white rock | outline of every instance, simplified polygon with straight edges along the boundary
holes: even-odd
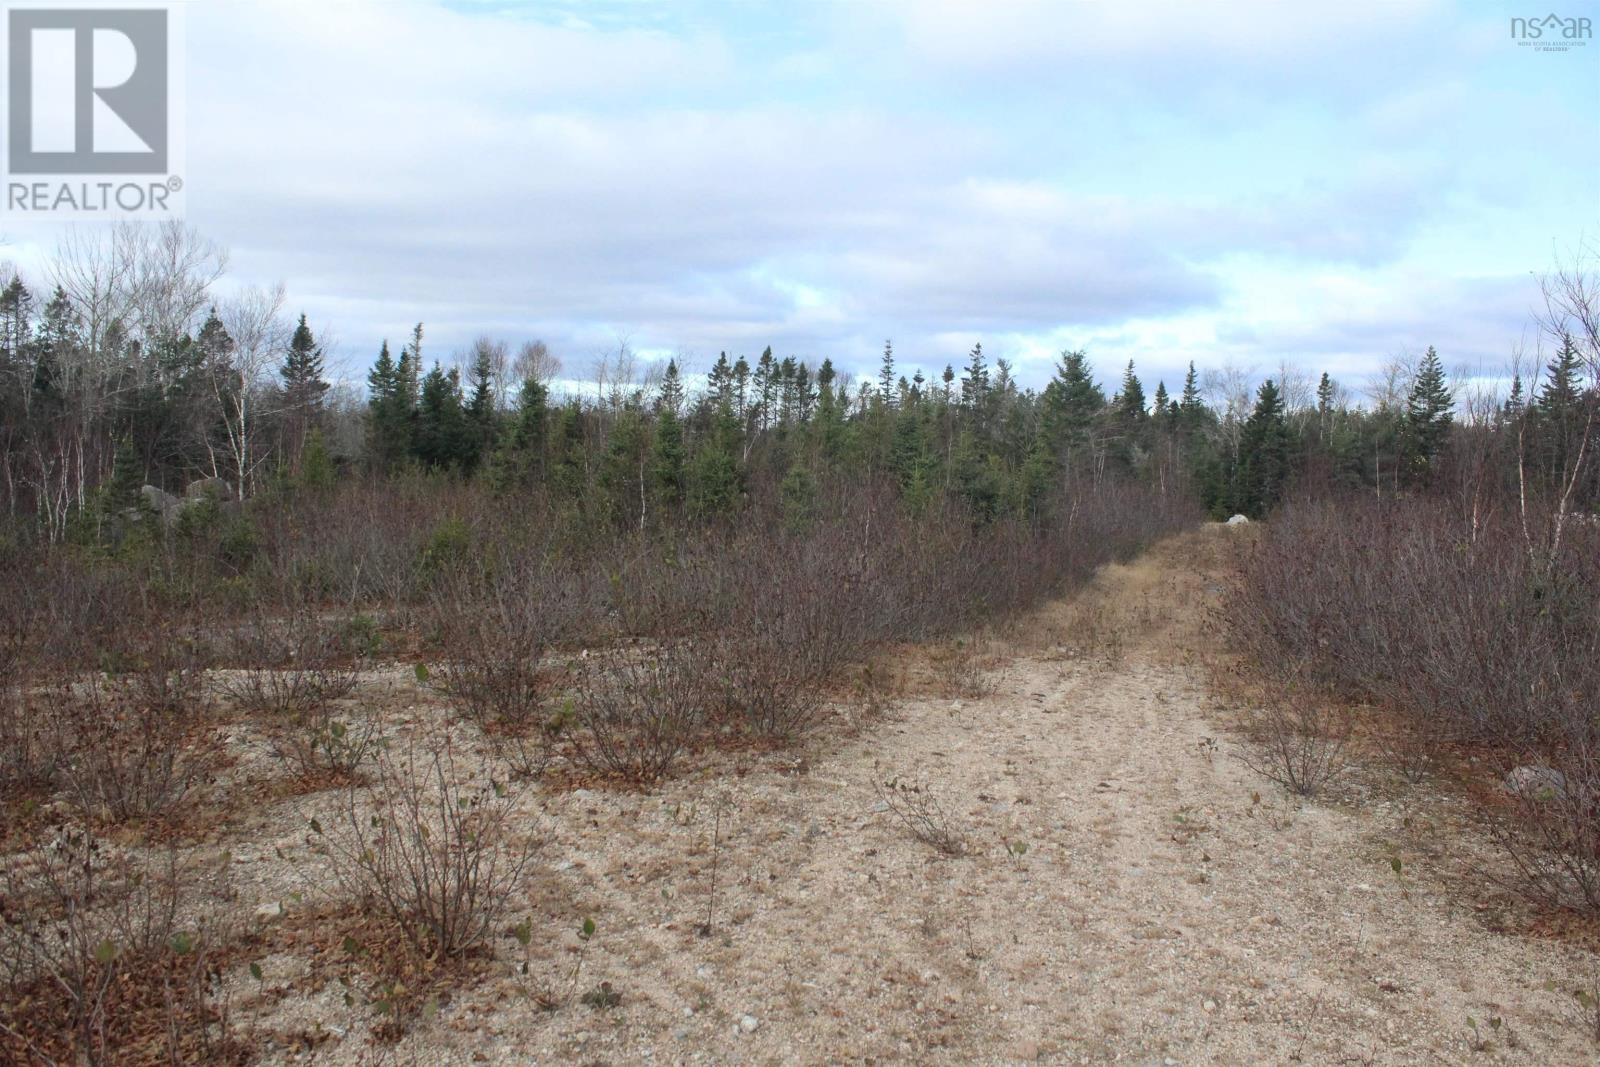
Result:
[[[758,1019],[752,1015],[746,1014],[740,1019],[739,1026],[742,1031],[746,1033],[752,1033],[757,1029],[760,1024]]]
[[[1249,525],[1250,521],[1244,514],[1235,514],[1226,521],[1227,526]]]
[[[274,901],[262,905],[256,909],[255,914],[258,919],[269,920],[281,917],[285,913],[281,901]]]

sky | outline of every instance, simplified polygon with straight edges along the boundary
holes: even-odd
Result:
[[[547,342],[574,379],[617,345],[703,373],[721,350],[754,358],[764,349],[870,376],[888,338],[904,371],[960,366],[974,342],[1011,361],[1023,385],[1042,387],[1062,349],[1082,347],[1111,382],[1131,358],[1147,386],[1178,383],[1188,362],[1271,371],[1286,364],[1356,385],[1386,360],[1436,346],[1450,368],[1500,368],[1528,339],[1538,274],[1600,244],[1600,39],[1562,54],[1517,47],[1509,17],[1548,12],[1502,3],[1227,0],[924,0],[530,3],[423,0],[191,0],[187,7],[187,222],[231,250],[230,284],[286,283],[290,305],[330,340],[334,371],[359,381],[385,338],[397,346],[422,320],[429,354],[447,361],[479,335]],[[42,262],[66,224],[0,222],[0,254],[28,268]],[[1554,13],[1600,20],[1600,4],[1558,0]]]

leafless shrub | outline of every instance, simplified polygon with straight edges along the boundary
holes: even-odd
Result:
[[[50,720],[59,776],[78,808],[91,817],[122,821],[168,814],[195,785],[208,777],[218,757],[220,743],[212,723],[212,708],[198,671],[171,671],[158,667],[119,676],[90,675],[49,687],[42,700]]]
[[[257,619],[239,635],[237,655],[247,664],[223,685],[229,697],[265,730],[275,755],[293,773],[306,779],[321,774],[347,775],[356,772],[380,739],[378,723],[370,717],[352,718],[342,716],[336,703],[352,694],[359,683],[359,670],[340,637],[309,613],[297,613],[282,621]]]
[[[1251,769],[1299,796],[1311,796],[1318,793],[1344,770],[1351,729],[1349,716],[1301,688],[1289,687],[1268,694],[1267,699],[1247,713],[1254,744],[1242,748],[1241,759]]]
[[[86,827],[67,827],[54,839],[8,861],[0,873],[0,1058],[15,1054],[18,1062],[232,1062],[241,1059],[242,1048],[231,1034],[226,1002],[221,993],[217,953],[225,939],[225,924],[202,907],[174,853],[144,863],[101,841]]]
[[[459,956],[483,941],[520,883],[531,853],[528,843],[514,839],[513,795],[498,783],[471,784],[460,781],[453,749],[447,737],[410,743],[401,754],[380,753],[370,787],[350,786],[332,832],[325,831],[317,819],[310,820],[315,840],[324,846],[334,875],[344,889],[391,920],[418,954],[431,959]]]
[[[308,613],[299,613],[281,621],[256,618],[236,638],[236,655],[244,665],[224,686],[226,693],[249,715],[267,724],[313,716],[332,702],[348,696],[358,685],[359,673],[338,636]]]
[[[1438,501],[1406,498],[1380,503],[1364,498],[1337,502],[1296,504],[1282,509],[1244,560],[1222,614],[1234,646],[1262,669],[1274,673],[1292,667],[1300,679],[1340,695],[1412,714],[1437,739],[1523,746],[1589,718],[1589,695],[1600,690],[1600,591],[1591,562],[1600,554],[1600,529],[1578,524],[1568,531],[1553,567],[1526,552],[1519,524],[1506,515],[1460,518]]]
[[[1579,977],[1577,981],[1568,985],[1564,990],[1551,983],[1546,986],[1551,992],[1563,992],[1569,994],[1571,999],[1567,1003],[1569,1013],[1592,1041],[1600,1045],[1600,966],[1591,964],[1588,973]]]
[[[951,857],[964,855],[969,848],[965,833],[961,832],[930,786],[924,783],[904,781],[895,776],[880,782],[874,778],[874,789],[881,803],[920,841]]]
[[[51,742],[44,715],[22,686],[0,684],[0,796],[48,787],[54,781],[56,751]]]
[[[572,744],[576,761],[594,771],[641,784],[651,784],[666,775],[681,752],[701,740],[707,696],[705,667],[689,644],[675,642],[652,646],[636,643],[597,652],[581,663],[571,707],[573,725]]]
[[[1435,771],[1439,763],[1439,747],[1437,739],[1429,734],[1416,717],[1408,714],[1392,714],[1374,724],[1368,735],[1372,743],[1405,781],[1413,785],[1421,784]]]
[[[1543,906],[1572,909],[1592,915],[1600,914],[1600,742],[1586,731],[1554,751],[1527,754],[1524,768],[1535,767],[1535,773],[1520,778],[1515,772],[1507,776],[1508,806],[1495,811],[1490,823],[1493,836],[1513,865],[1512,888]]]
[[[433,588],[433,615],[446,655],[429,669],[429,679],[490,736],[502,735],[515,740],[502,747],[520,757],[547,758],[549,736],[548,680],[543,672],[548,648],[567,626],[568,605],[555,575],[544,571],[537,560],[526,560],[506,551],[484,569],[464,568],[442,577]]]
[[[938,646],[933,653],[933,662],[946,691],[952,694],[972,699],[978,699],[993,693],[994,687],[987,677],[982,657],[978,654],[975,644],[967,639],[955,638]]]

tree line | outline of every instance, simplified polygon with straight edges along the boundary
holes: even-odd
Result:
[[[625,348],[599,367],[594,395],[557,392],[557,363],[541,344],[526,345],[514,360],[505,344],[482,338],[460,361],[429,360],[420,323],[395,353],[385,341],[369,369],[365,397],[329,387],[324,347],[302,315],[291,326],[281,289],[215,294],[226,256],[190,230],[173,224],[65,246],[47,288],[32,289],[15,275],[0,293],[0,484],[9,516],[55,540],[102,534],[107,519],[137,505],[142,484],[179,488],[194,478],[221,479],[246,497],[280,485],[326,486],[341,476],[423,470],[482,480],[500,492],[538,492],[593,523],[623,530],[723,517],[761,496],[802,522],[820,479],[834,476],[891,478],[912,510],[944,494],[960,498],[980,518],[1044,516],[1066,487],[1125,477],[1192,491],[1213,516],[1267,514],[1293,487],[1400,494],[1469,475],[1499,490],[1565,495],[1576,506],[1595,506],[1596,389],[1592,338],[1557,332],[1555,352],[1497,399],[1471,382],[1452,382],[1433,348],[1412,366],[1395,366],[1362,404],[1325,372],[1313,390],[1291,370],[1256,384],[1234,371],[1201,375],[1191,363],[1182,382],[1148,391],[1132,361],[1108,396],[1082,349],[1063,352],[1043,389],[1024,388],[1005,358],[990,360],[981,343],[933,379],[903,369],[886,341],[876,377],[853,380],[829,360],[720,354],[696,388],[676,359],[643,372]]]

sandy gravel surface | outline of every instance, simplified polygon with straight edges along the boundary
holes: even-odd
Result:
[[[260,960],[265,981],[234,977],[235,1010],[275,1063],[682,1063],[1579,1064],[1597,1061],[1564,992],[1595,968],[1595,958],[1570,945],[1491,929],[1479,866],[1494,863],[1457,803],[1424,790],[1389,789],[1374,771],[1320,802],[1292,803],[1245,767],[1199,661],[1213,629],[1206,617],[1229,532],[1211,528],[1167,543],[1131,566],[1109,568],[1090,590],[980,644],[983,686],[952,694],[914,653],[907,653],[905,694],[878,716],[841,708],[844,738],[801,753],[725,756],[649,794],[525,792],[526,831],[544,841],[519,916],[532,916],[531,946],[500,935],[474,977],[392,1048],[370,1045],[371,1009],[345,1006],[338,984],[307,982],[308,962],[287,951]],[[252,815],[253,841],[234,849],[242,909],[289,899],[285,915],[258,924],[302,922],[327,889],[303,843],[306,814],[331,805],[331,795],[285,799]],[[893,776],[931,786],[969,850],[949,858],[918,840],[883,807],[873,783]],[[568,987],[585,915],[597,923],[572,991],[609,984],[621,1003],[541,1010],[528,994],[536,986]],[[396,680],[402,719],[440,713]],[[330,1033],[311,1053],[287,1047],[295,1033]]]

